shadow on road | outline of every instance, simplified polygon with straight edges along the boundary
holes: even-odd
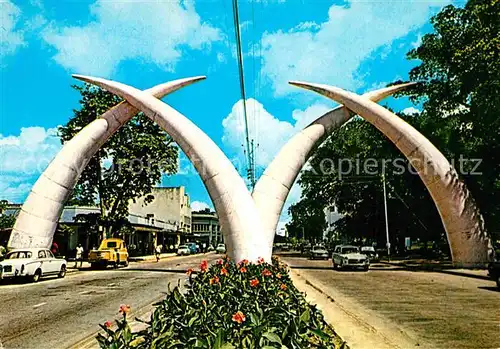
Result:
[[[500,289],[496,288],[498,287],[490,286],[480,286],[477,288],[482,289],[495,292],[500,292]]]

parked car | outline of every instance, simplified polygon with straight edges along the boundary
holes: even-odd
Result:
[[[378,254],[373,246],[362,246],[360,250],[361,253],[367,256],[371,263],[372,262],[378,262],[380,259]]]
[[[490,277],[490,278],[496,282],[497,288],[499,288],[500,290],[500,262],[498,259],[497,261],[489,263],[488,268],[488,274]]]
[[[190,242],[186,244],[189,248],[190,250],[190,254],[195,254],[199,253],[199,249],[196,243],[192,242]]]
[[[313,259],[329,259],[329,255],[327,250],[326,249],[323,245],[314,245],[310,252],[310,258]]]
[[[180,245],[177,250],[177,255],[181,256],[184,255],[190,255],[191,253],[191,251],[188,245]]]
[[[103,240],[97,250],[90,250],[88,260],[92,268],[102,267],[104,268],[110,265],[117,267],[121,265],[128,266],[129,262],[128,258],[129,256],[125,243],[122,239],[116,238],[109,238]]]
[[[38,282],[41,277],[56,275],[60,278],[65,278],[67,267],[67,261],[64,259],[55,258],[51,251],[45,248],[28,248],[26,249],[17,249],[6,254],[4,260],[0,262],[0,280],[3,279],[21,277],[26,278],[34,282]]]
[[[360,268],[366,271],[370,270],[369,269],[369,259],[366,255],[362,254],[357,246],[347,245],[340,245],[335,247],[335,249],[332,256],[333,269],[351,268]]]
[[[217,245],[216,249],[216,253],[220,254],[224,254],[226,253],[226,249],[225,244],[224,244],[221,243]]]

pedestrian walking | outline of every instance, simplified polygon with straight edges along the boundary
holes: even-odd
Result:
[[[54,256],[58,256],[59,254],[59,248],[57,243],[55,242],[53,242],[52,246],[51,251]]]
[[[156,260],[158,263],[160,259],[160,255],[162,250],[162,245],[157,245],[155,251]]]
[[[77,268],[78,260],[80,263],[80,268],[82,267],[83,261],[83,257],[84,249],[81,244],[78,244],[78,245],[76,249],[75,267],[76,268]]]
[[[204,253],[208,252],[206,250],[206,244],[204,241],[202,244],[202,249],[203,253]]]

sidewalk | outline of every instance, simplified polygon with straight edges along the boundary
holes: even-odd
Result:
[[[75,260],[73,259],[69,259],[67,265],[67,272],[69,273],[78,271],[80,269],[88,269],[92,268],[90,263],[85,261],[83,262],[81,268],[80,266],[80,262],[78,262],[78,267],[75,267]],[[143,256],[129,257],[129,262],[154,261],[156,260],[156,255],[145,255],[147,256]],[[176,253],[164,253],[160,255],[160,259],[164,259],[174,257],[176,256]]]

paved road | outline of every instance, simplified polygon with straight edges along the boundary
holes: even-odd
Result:
[[[154,262],[131,263],[129,267],[116,270],[84,271],[68,274],[65,279],[45,279],[36,284],[22,284],[0,285],[0,342],[6,349],[15,348],[29,348],[44,349],[65,348],[74,344],[99,329],[98,324],[119,317],[118,310],[120,304],[129,304],[132,308],[131,316],[140,312],[163,295],[169,283],[176,285],[179,279],[186,280],[185,271],[189,268],[197,267],[202,259],[213,260],[219,257],[213,254],[184,257],[176,257]]]
[[[334,271],[331,267],[331,261],[310,261],[304,258],[290,258],[283,258],[293,269],[335,300],[345,299],[347,306],[354,314],[372,322],[370,325],[383,331],[396,328],[423,348],[463,349],[468,348],[500,348],[500,293],[494,288],[495,282],[433,272],[421,272],[409,271],[384,265],[374,265],[370,272],[356,271]]]

